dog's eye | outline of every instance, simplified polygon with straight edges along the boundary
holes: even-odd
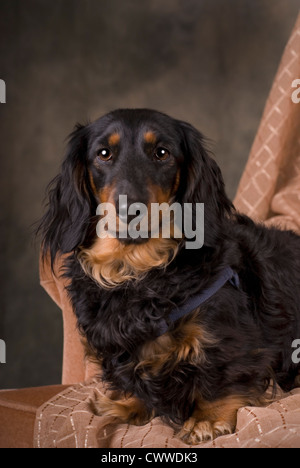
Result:
[[[112,157],[112,153],[110,149],[106,148],[102,148],[97,152],[97,156],[102,160],[105,161],[109,161]]]
[[[158,160],[162,161],[168,159],[170,155],[169,151],[166,149],[162,147],[160,147],[156,149],[155,156]]]

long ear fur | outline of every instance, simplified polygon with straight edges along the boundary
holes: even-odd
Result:
[[[213,234],[221,223],[234,212],[234,206],[225,193],[225,187],[221,171],[214,159],[209,155],[208,151],[205,147],[204,138],[201,133],[188,123],[180,122],[180,126],[183,133],[183,149],[185,157],[185,162],[184,167],[185,173],[183,179],[185,186],[181,188],[182,200],[185,203],[204,203],[205,223],[205,244],[209,245],[214,237]]]
[[[48,209],[41,221],[37,230],[42,236],[42,252],[44,258],[50,252],[52,268],[57,254],[65,254],[73,251],[84,242],[92,213],[93,198],[91,192],[88,179],[88,174],[86,162],[87,146],[87,127],[78,125],[70,137],[66,157],[62,165],[61,173],[53,179],[48,188]]]

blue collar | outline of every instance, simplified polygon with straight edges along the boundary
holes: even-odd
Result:
[[[175,308],[170,314],[168,318],[170,322],[174,322],[181,318],[190,313],[210,298],[217,292],[229,281],[235,288],[239,288],[240,283],[238,274],[233,271],[231,267],[225,267],[217,277],[214,283],[208,288],[204,290],[199,294],[188,299],[188,300],[184,305],[179,308]],[[168,331],[169,327],[165,321],[162,324],[158,337],[162,335]]]

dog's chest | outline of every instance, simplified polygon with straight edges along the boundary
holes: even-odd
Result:
[[[125,286],[107,290],[100,287],[92,280],[86,276],[83,276],[80,270],[75,275],[73,270],[69,292],[78,321],[80,327],[93,347],[100,353],[121,354],[125,352],[134,353],[139,346],[160,336],[171,311],[177,306],[184,304],[192,294],[198,291],[201,286],[196,274],[191,271],[188,275],[183,275],[179,280],[172,274],[164,275],[162,271],[144,281],[123,285]]]

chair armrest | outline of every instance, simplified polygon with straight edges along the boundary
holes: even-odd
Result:
[[[0,390],[0,448],[33,448],[33,439],[35,418],[37,409],[44,403],[68,386],[56,385],[54,386],[48,386],[15,390]]]

